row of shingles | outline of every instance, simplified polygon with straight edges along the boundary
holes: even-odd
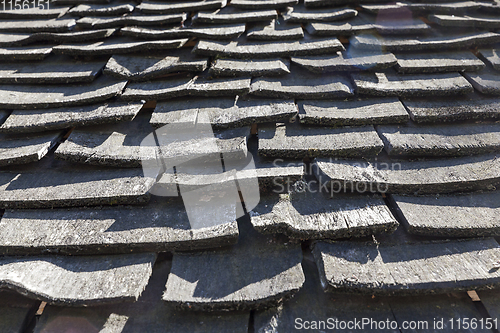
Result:
[[[14,115],[22,117],[14,120],[14,127],[26,133],[41,131],[49,128],[62,130],[76,124],[87,124],[133,119],[139,111],[143,103],[125,103],[108,105],[108,101],[122,92],[126,82],[101,77],[94,80],[106,62],[80,63],[68,58],[58,58],[45,62],[24,66],[17,72],[2,73],[9,83],[51,83],[55,86],[42,87],[38,85],[18,86],[4,90],[6,107],[27,109],[25,114],[19,114],[15,110],[9,117],[9,122]],[[55,255],[25,257],[5,256],[2,261],[2,285],[33,297],[53,303],[82,305],[137,299],[147,285],[156,256],[153,252],[135,255],[96,256],[88,257],[68,257]],[[122,172],[114,170],[95,170],[65,165],[55,171],[52,164],[46,168],[40,163],[35,163],[19,169],[4,169],[3,206],[27,208],[41,207],[95,205],[125,203],[143,203],[148,201],[147,182],[136,172]],[[25,154],[24,158],[10,158],[12,164],[34,160],[30,151],[15,151],[16,145],[23,149],[38,148],[36,161],[49,151],[48,142],[40,149],[32,139],[21,141],[22,135],[17,138],[11,136],[4,153]],[[25,211],[15,210],[7,213],[7,220],[2,220],[6,232],[4,243],[8,249],[15,237],[16,225],[8,222],[9,213],[24,225],[30,221],[36,221],[48,211]],[[43,32],[43,27],[33,40],[46,40],[69,41],[84,36],[93,36],[93,33],[55,34]],[[92,219],[92,210],[82,211],[75,219]],[[23,116],[35,125],[35,130],[23,127]],[[94,245],[106,247],[106,241],[114,241],[103,237]],[[40,229],[31,229],[31,237],[40,238]],[[35,244],[25,240],[20,242],[25,249]],[[61,248],[56,246],[52,250],[45,247],[45,251],[60,252]],[[95,233],[94,224],[87,227],[89,234]],[[38,112],[38,119],[34,120],[30,111]],[[69,110],[63,108],[74,105],[83,105]],[[69,82],[73,83],[68,88],[59,85]],[[61,221],[66,219],[70,214],[67,210]],[[35,253],[43,252],[44,247],[40,247]],[[26,143],[30,143],[32,147],[25,148]],[[85,117],[81,117],[81,111],[85,112]],[[43,235],[51,237],[55,233]],[[70,238],[76,235],[65,235]]]
[[[269,287],[272,291],[265,293],[259,293],[258,288],[252,291],[248,290],[242,294],[246,295],[245,300],[247,302],[240,302],[236,301],[236,305],[229,305],[238,307],[240,303],[252,303],[250,300],[253,298],[257,298],[254,302],[258,304],[262,302],[262,299],[272,301],[279,301],[279,299],[285,296],[289,293],[297,288],[301,283],[300,259],[296,258],[298,253],[293,253],[289,256],[291,262],[295,261],[296,262],[293,266],[293,271],[289,272],[284,272],[285,269],[281,269],[281,267],[276,267],[275,270],[276,274],[275,281],[271,282]],[[277,247],[275,245],[272,249],[268,249],[276,255],[275,251],[279,252],[276,256],[281,258],[287,254],[286,245],[283,249],[281,245]],[[264,270],[259,271],[251,278],[254,280],[262,280],[259,275],[261,275],[268,271],[266,267],[263,267]],[[81,218],[82,216],[86,217],[86,212],[80,212],[79,216],[72,215],[71,220],[77,222],[74,220]],[[243,279],[237,283],[244,284],[250,284],[244,277],[240,277]],[[292,286],[290,290],[289,286],[283,287],[287,284],[282,281],[292,282]],[[281,286],[282,288],[281,292],[276,290],[275,285]],[[237,299],[241,297],[237,292],[236,295],[232,295],[231,297]],[[246,257],[246,253],[240,253],[238,257]],[[64,249],[64,245],[60,242],[59,246],[54,246],[57,248],[61,248],[61,245]],[[270,257],[271,264],[276,264],[276,262]],[[92,240],[87,237],[86,241],[92,242]],[[102,237],[96,241],[104,241]],[[239,273],[237,272],[233,272],[233,276]],[[224,307],[224,302],[220,302],[223,303],[221,307]],[[172,243],[168,245],[172,246],[173,242]],[[287,265],[286,269],[290,268]],[[57,240],[54,242],[56,243],[59,241]],[[216,91],[217,87],[213,90]],[[118,326],[116,329],[120,329]],[[201,89],[199,90],[203,93]],[[172,211],[167,213],[172,213]],[[225,262],[227,260],[222,260]],[[293,282],[290,280],[292,278]],[[248,252],[248,249],[245,250]],[[35,215],[37,214],[35,211]],[[54,214],[50,214],[51,216]],[[229,303],[235,303],[234,302]],[[182,221],[185,222],[187,221]],[[108,240],[110,239],[105,239]],[[184,242],[187,243],[189,242]]]
[[[441,293],[447,289],[471,288],[470,280],[474,280],[473,287],[480,285],[484,287],[496,284],[497,279],[490,267],[498,254],[498,245],[494,240],[444,243],[428,244],[402,244],[400,239],[396,238],[396,244],[371,244],[365,248],[359,244],[343,242],[334,244],[318,243],[315,248],[315,256],[320,268],[324,285],[335,290],[345,290],[371,293],[378,292],[410,293],[427,292],[434,289],[439,289]],[[356,176],[337,179],[331,182],[346,187],[350,184],[352,188],[359,190],[359,185],[366,189],[368,185],[386,185],[384,192],[410,190],[414,184],[414,190],[428,189],[433,193],[445,191],[456,191],[460,186],[456,183],[463,182],[462,190],[486,189],[492,180],[498,179],[498,175],[492,174],[483,176],[471,173],[466,164],[478,162],[480,167],[488,168],[495,161],[495,157],[487,156],[477,161],[453,161],[452,170],[445,171],[442,175],[432,173],[450,164],[449,160],[444,163],[421,162],[414,165],[410,162],[403,162],[403,173],[377,170],[376,162],[367,167],[359,161],[316,162],[321,171],[321,164],[339,166],[339,175],[347,176],[353,170],[359,171]],[[470,267],[470,276],[459,277],[455,274],[455,282],[448,285],[445,273],[434,274],[433,270],[439,271],[441,266],[451,267],[457,258],[464,266]],[[474,228],[481,229],[482,233],[491,235],[491,228],[487,225],[492,223],[492,219],[478,227],[473,225],[476,219],[463,222],[469,225],[457,235],[475,236]],[[407,178],[397,190],[389,183],[396,179],[389,176],[392,172],[392,176],[406,174]],[[429,207],[421,207],[419,218],[421,222],[429,216]],[[348,266],[344,277],[336,269],[332,276],[331,268],[340,266]],[[436,222],[442,214],[442,210],[435,208],[430,214],[436,217],[432,222]],[[450,175],[457,176],[455,183],[443,184]],[[484,205],[495,209],[494,198],[490,198]],[[478,256],[476,247],[488,253],[484,256]],[[400,145],[412,144],[412,137],[410,137]],[[455,222],[458,216],[449,217],[446,222]],[[488,216],[488,208],[475,210],[484,212],[484,216]],[[477,182],[476,187],[472,184],[467,184],[467,179]],[[466,207],[461,207],[465,212],[471,203],[469,200]],[[369,261],[358,260],[368,255]],[[395,94],[404,94],[406,90],[402,89]],[[434,228],[446,230],[446,225]],[[411,217],[414,218],[418,215],[416,209]],[[410,253],[424,253],[415,257]],[[329,176],[320,171],[318,176]],[[373,89],[378,94],[385,94],[379,90]],[[454,253],[455,257],[447,255],[450,251]],[[451,214],[454,207],[446,211]],[[492,142],[494,147],[495,139],[493,134]],[[472,135],[477,134],[471,127]],[[449,237],[453,232],[444,233]],[[423,260],[430,265],[422,265]],[[395,93],[389,89],[388,94]],[[431,183],[437,184],[433,189]],[[466,214],[470,218],[474,214]],[[460,170],[465,171],[459,176]],[[433,258],[432,264],[428,257]],[[378,188],[374,191],[382,191]],[[429,199],[427,204],[433,200]]]

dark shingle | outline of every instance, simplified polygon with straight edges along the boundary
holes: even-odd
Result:
[[[148,253],[144,254],[132,254],[124,255],[87,257],[83,256],[58,256],[28,257],[1,257],[0,262],[0,285],[26,294],[33,298],[60,305],[75,305],[82,306],[99,303],[110,303],[137,299],[143,291],[147,284],[152,271],[152,267],[156,259],[156,254]]]
[[[259,126],[259,145],[258,154],[267,157],[294,158],[335,157],[350,157],[373,156],[378,154],[383,149],[383,144],[372,126],[340,128],[314,127],[308,127],[297,124],[273,124],[266,126]]]
[[[417,195],[493,189],[495,185],[500,184],[500,160],[494,154],[468,157],[422,161],[408,161],[393,163],[388,163],[375,161],[369,162],[358,160],[340,160],[314,159],[314,170],[317,178],[327,183],[334,189],[343,189],[347,191],[368,192],[382,192]]]
[[[405,123],[409,120],[409,116],[403,105],[397,98],[384,98],[380,99],[368,99],[340,101],[325,101],[307,100],[298,102],[300,121],[305,124],[313,125],[334,126],[353,126],[379,124],[400,123]]]
[[[106,100],[119,95],[126,85],[126,81],[119,81],[106,77],[102,77],[89,84],[58,85],[54,86],[40,85],[0,85],[0,107],[14,109],[34,109],[39,108],[62,107],[95,103]]]
[[[497,222],[497,217],[500,211],[500,191],[456,195],[424,196],[417,197],[409,196],[391,195],[392,204],[397,208],[400,213],[400,218],[408,232],[412,234],[428,236],[457,237],[471,237],[500,235],[500,228]]]
[[[491,271],[492,265],[500,259],[500,249],[498,244],[493,238],[464,241],[456,241],[425,243],[389,245],[380,245],[373,243],[338,242],[334,243],[316,243],[313,251],[319,270],[323,286],[328,291],[338,291],[370,294],[406,294],[429,293],[444,293],[452,291],[491,288],[499,284],[500,271]]]
[[[78,126],[84,126],[101,124],[106,123],[114,123],[122,121],[130,121],[136,116],[143,106],[144,102],[127,103],[113,102],[114,103],[97,104],[82,106],[47,109],[31,110],[14,110],[7,119],[0,127],[0,132],[23,132],[27,133],[38,132],[42,132],[47,130],[62,129]]]

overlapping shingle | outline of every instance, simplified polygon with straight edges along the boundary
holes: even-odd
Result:
[[[400,53],[396,54],[397,60],[396,68],[399,73],[433,73],[444,72],[467,71],[477,71],[484,68],[485,64],[470,52],[442,52],[438,53],[428,53],[410,54]]]
[[[484,69],[483,71],[475,73],[463,73],[464,77],[473,85],[475,89],[484,94],[500,95],[500,74],[490,70]]]
[[[245,31],[245,24],[232,24],[234,25],[212,26],[205,27],[203,26],[196,26],[167,29],[158,29],[138,27],[125,27],[120,30],[122,35],[145,39],[166,39],[189,38],[194,37],[208,39],[226,40],[238,37]]]
[[[39,85],[0,85],[0,107],[12,109],[29,109],[58,107],[89,104],[106,100],[119,95],[126,85],[126,81],[119,81],[106,77],[102,77],[89,84],[81,84],[49,86]]]
[[[235,59],[219,59],[214,61],[210,68],[209,73],[215,76],[249,76],[253,77],[262,76],[279,76],[291,73],[289,69],[290,65],[288,60],[277,59],[275,60],[261,60],[259,59],[251,61]]]
[[[490,49],[482,49],[478,50],[479,55],[481,56],[490,64],[497,70],[500,70],[500,58],[498,54],[498,49],[494,48]]]
[[[397,51],[425,51],[464,48],[468,48],[473,46],[490,45],[500,41],[500,34],[489,32],[476,32],[465,35],[457,33],[453,33],[419,38],[387,37],[377,37],[373,35],[361,35],[352,37],[351,43],[354,47],[374,50]]]
[[[237,8],[248,9],[279,9],[298,4],[299,0],[233,0],[230,5]]]
[[[41,18],[49,19],[53,19],[61,16],[65,14],[71,7],[52,7],[51,9],[49,4],[49,8],[45,8],[45,3],[41,2],[39,7],[31,8],[26,8],[20,9],[15,4],[9,3],[0,13],[0,19],[43,19]],[[9,10],[9,4],[12,5],[14,9]]]
[[[319,99],[338,98],[342,98],[347,97],[353,94],[353,89],[350,81],[345,76],[338,74],[329,74],[321,76],[314,75],[307,71],[294,70],[292,73],[282,77],[274,78],[258,78],[253,80],[250,91],[251,95],[278,98],[291,98],[310,99],[315,98]]]
[[[76,56],[93,56],[123,54],[148,51],[172,49],[181,48],[189,39],[157,40],[146,41],[131,39],[124,37],[119,37],[117,38],[89,44],[64,44],[56,46],[53,49],[54,53]]]
[[[500,124],[463,124],[461,125],[449,125],[445,126],[441,125],[427,126],[407,126],[383,125],[377,127],[377,131],[384,142],[385,148],[389,155],[397,157],[420,157],[461,156],[485,154],[495,152],[500,150]]]
[[[0,20],[0,31],[7,32],[66,32],[71,30],[75,27],[76,23],[74,19],[61,19],[39,20]]]
[[[327,291],[338,291],[372,294],[396,294],[443,293],[458,290],[465,290],[491,288],[498,285],[500,272],[492,269],[495,262],[500,259],[500,249],[498,243],[492,238],[474,240],[408,244],[385,244],[344,242],[330,243],[316,243],[313,252],[320,271],[320,276],[322,284]]]
[[[57,142],[61,138],[63,133],[59,132],[50,132],[39,135],[32,136],[20,135],[15,136],[11,135],[5,135],[0,136],[0,166],[20,164],[24,164],[37,161],[44,157],[48,152]]]
[[[482,27],[491,29],[500,28],[500,19],[496,16],[478,16],[464,15],[466,16],[447,15],[431,14],[429,16],[429,20],[443,26],[452,27]]]
[[[377,13],[382,12],[402,13],[409,12],[404,9],[408,9],[414,14],[430,12],[437,14],[462,14],[468,11],[474,11],[484,6],[484,4],[473,1],[460,1],[456,2],[425,2],[421,3],[407,2],[399,2],[383,4],[360,4],[361,8],[369,12],[377,14]]]
[[[175,100],[162,102],[158,103],[151,118],[151,124],[155,127],[159,127],[166,124],[175,123],[194,123],[201,113],[206,113],[211,125],[215,128],[224,128],[248,126],[255,123],[275,122],[288,120],[296,115],[297,111],[295,104],[290,100],[274,100],[258,99],[252,100],[225,98],[217,99],[194,99],[189,101],[183,100]]]
[[[277,125],[259,126],[259,154],[266,157],[294,158],[335,157],[349,157],[372,156],[376,155],[382,150],[383,146],[382,142],[372,126],[343,128],[309,127],[292,124],[282,124],[278,123]]]
[[[0,60],[7,61],[14,61],[37,60],[42,60],[52,53],[52,46],[32,46],[30,47],[12,47],[0,48]]]
[[[414,96],[439,96],[448,95],[465,94],[473,92],[473,87],[464,77],[457,73],[450,73],[435,75],[418,74],[402,75],[391,72],[381,73],[365,73],[367,72],[357,73],[351,73],[351,74],[358,94],[378,96],[399,96],[403,97]]]
[[[141,170],[111,169],[100,170],[90,169],[80,170],[73,168],[65,171],[49,170],[42,171],[4,172],[0,173],[1,184],[0,189],[0,205],[5,208],[39,208],[106,205],[117,204],[144,204],[148,202],[150,196],[147,192],[153,183],[152,179],[143,177]]]
[[[113,103],[95,104],[83,106],[55,108],[49,109],[27,110],[14,110],[0,127],[0,132],[23,132],[27,133],[38,132],[42,132],[47,130],[62,129],[78,126],[84,126],[101,124],[106,123],[114,123],[122,121],[130,121],[136,116],[143,106],[144,102],[125,103],[123,102],[115,102]]]
[[[304,33],[302,28],[300,25],[288,24],[285,23],[280,20],[273,20],[268,23],[258,23],[247,31],[247,35],[246,35],[249,40],[275,40],[277,41],[302,39],[304,37]]]
[[[460,97],[434,99],[430,101],[426,99],[403,99],[402,101],[408,110],[411,118],[417,122],[436,122],[457,121],[471,119],[484,119],[499,118],[500,114],[499,109],[500,105],[498,99],[494,98],[487,98],[474,93],[473,95]]]
[[[123,79],[127,79],[131,81],[143,81],[158,77],[173,72],[201,72],[205,70],[208,65],[208,59],[194,56],[187,50],[182,49],[171,52],[164,56],[152,55],[115,55],[110,58],[104,70],[105,73]]]
[[[18,64],[6,63],[0,65],[0,84],[42,84],[46,83],[57,84],[87,82],[92,82],[100,73],[105,64],[103,61],[91,61],[85,62],[79,61],[77,62],[70,58],[60,57],[54,56],[40,63],[31,62]]]
[[[337,126],[349,126],[379,124],[400,123],[407,123],[409,116],[403,105],[397,98],[387,98],[377,99],[373,99],[368,99],[340,101],[325,101],[307,100],[298,102],[299,112],[299,118],[302,123],[312,125]]]
[[[0,285],[26,294],[33,298],[56,304],[87,305],[103,302],[116,302],[130,300],[136,300],[140,295],[146,286],[152,271],[152,267],[156,259],[156,254],[147,253],[145,254],[133,254],[110,256],[98,256],[90,257],[78,256],[2,257],[0,261]]]
[[[353,9],[349,8],[343,8],[325,9],[313,10],[302,8],[299,5],[294,7],[288,7],[287,11],[283,13],[284,20],[287,22],[299,23],[306,22],[324,22],[342,20],[348,18],[354,17],[357,15],[357,11]]]
[[[144,83],[133,83],[129,85],[121,97],[126,100],[155,99],[162,100],[176,97],[189,95],[196,96],[233,96],[247,93],[250,88],[250,79],[246,78],[226,79],[217,79],[209,80],[205,78],[201,78],[188,76],[189,77],[176,78],[168,80],[146,82]]]
[[[0,233],[0,253],[9,255],[18,254],[22,255],[54,251],[67,254],[88,254],[121,253],[159,251],[179,251],[221,247],[235,244],[238,238],[238,227],[236,221],[226,223],[222,221],[200,229],[191,226],[183,203],[180,198],[157,199],[144,207],[132,207],[128,206],[106,207],[97,209],[81,208],[46,210],[13,210],[5,212],[0,223],[2,227]]]
[[[113,15],[118,16],[130,13],[134,11],[134,5],[130,4],[120,4],[115,4],[108,5],[88,4],[80,4],[72,8],[68,13],[75,16],[111,16]]]
[[[329,39],[305,39],[300,41],[288,42],[249,43],[228,42],[230,43],[210,41],[201,41],[194,47],[193,52],[201,55],[218,56],[216,55],[237,58],[260,58],[313,55],[330,54],[335,52],[344,50],[343,46],[337,38]]]
[[[99,29],[101,30],[81,31],[77,31],[58,33],[45,32],[29,33],[0,33],[0,46],[18,46],[30,44],[38,42],[59,43],[68,43],[95,40],[102,40],[112,35],[115,31],[115,29]]]
[[[303,188],[290,188],[289,193],[271,195],[261,198],[260,204],[250,212],[251,221],[254,228],[262,233],[282,233],[297,239],[331,239],[351,237],[361,237],[382,232],[391,232],[396,229],[398,223],[380,197],[376,196],[361,196],[339,195],[330,199],[319,184],[303,183]]]
[[[193,17],[193,21],[197,23],[221,24],[234,23],[242,23],[264,21],[277,18],[277,14],[276,10],[259,10],[245,11],[239,10],[232,8],[226,7],[226,8],[212,12],[199,12]]]
[[[185,12],[209,10],[214,10],[219,9],[226,6],[228,0],[201,0],[203,1],[182,2],[178,3],[174,3],[154,2],[144,1],[136,7],[143,13],[150,14],[160,14],[181,13]]]
[[[288,298],[297,292],[305,281],[301,266],[302,252],[299,245],[285,244],[254,232],[249,224],[248,218],[242,218],[240,225],[243,229],[238,244],[225,250],[206,252],[195,254],[174,254],[172,266],[167,282],[163,300],[171,304],[185,309],[200,310],[218,310],[251,309],[279,304],[282,300]]]
[[[465,157],[453,159],[443,159],[423,161],[406,161],[389,163],[376,161],[369,162],[350,160],[342,160],[314,159],[314,171],[318,179],[328,182],[330,187],[334,189],[345,189],[346,191],[412,194],[416,195],[481,190],[490,190],[500,183],[500,159],[493,155],[480,155],[482,156]]]
[[[366,70],[375,71],[385,69],[396,65],[397,61],[396,57],[392,53],[380,54],[367,52],[363,52],[359,54],[350,54],[346,52],[337,52],[337,55],[327,56],[299,57],[292,57],[291,61],[302,66],[307,69],[315,73],[343,71],[355,71]]]
[[[115,28],[129,25],[140,26],[158,25],[170,23],[179,23],[186,20],[186,14],[167,14],[165,15],[132,15],[116,17],[85,17],[80,19],[76,22],[79,27],[86,29],[94,29]]]
[[[491,192],[437,196],[433,195],[429,196],[408,196],[392,195],[391,200],[400,213],[400,218],[409,233],[413,234],[429,236],[460,237],[490,236],[499,235],[500,231],[497,221],[497,217],[500,209],[499,203],[500,191]]]

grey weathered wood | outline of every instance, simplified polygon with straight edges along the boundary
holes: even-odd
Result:
[[[84,306],[99,303],[109,303],[130,300],[137,300],[146,286],[152,272],[152,267],[156,259],[156,254],[152,253],[136,254],[101,256],[50,256],[28,257],[0,257],[0,286],[15,290],[25,294],[31,298],[38,299],[52,304],[63,304],[77,306]]]
[[[377,127],[377,131],[384,142],[385,148],[390,156],[421,157],[432,156],[436,157],[445,156],[461,156],[485,154],[495,152],[500,150],[500,124],[462,124],[460,125],[409,126],[383,125]]]
[[[301,26],[297,24],[287,24],[282,20],[273,20],[268,23],[258,23],[247,31],[247,38],[250,40],[273,40],[277,41],[290,40],[298,40],[303,38],[304,34],[303,30]]]
[[[348,54],[344,52],[337,52],[337,54],[333,56],[309,57],[293,57],[291,61],[302,66],[307,69],[315,73],[342,71],[353,71],[368,70],[373,71],[385,69],[396,65],[397,61],[393,54],[379,54],[367,52],[363,52],[360,54]]]
[[[104,73],[109,74],[118,78],[134,81],[143,81],[155,78],[173,72],[202,72],[208,67],[208,59],[200,57],[192,56],[189,50],[177,50],[180,52],[171,52],[168,56],[130,55],[115,55],[110,58],[105,67]]]
[[[101,77],[89,84],[57,85],[56,86],[38,85],[0,85],[0,108],[9,109],[35,109],[40,108],[63,107],[88,104],[104,101],[120,94],[125,87],[127,81],[119,81],[105,77]]]
[[[351,82],[348,78],[340,74],[330,74],[319,76],[304,70],[296,69],[289,74],[283,77],[273,78],[257,78],[252,80],[250,94],[257,96],[276,98],[322,99],[339,98],[347,97],[353,94],[353,90]]]
[[[19,132],[30,133],[47,131],[45,130],[63,129],[78,126],[83,126],[94,125],[124,121],[131,121],[136,116],[143,106],[144,102],[140,102],[130,103],[116,102],[83,106],[47,109],[31,110],[14,110],[0,127],[0,132],[10,133]]]
[[[480,332],[491,332],[491,330],[486,328],[484,324],[485,322],[481,313],[474,304],[470,297],[464,292],[460,293],[452,293],[444,295],[429,295],[415,296],[410,298],[406,297],[394,297],[386,298],[400,327],[402,333],[417,332],[430,332],[434,333],[451,332],[467,332],[471,333]],[[477,322],[478,326],[468,325],[472,327],[466,328],[466,324],[458,326],[461,321]],[[413,329],[407,326],[410,322],[415,327],[420,326],[419,328]],[[483,324],[481,328],[481,318],[483,320]],[[453,320],[453,327],[449,321]]]
[[[139,100],[143,99],[150,100],[154,99],[159,100],[163,100],[187,95],[208,97],[215,96],[231,96],[242,95],[246,93],[250,90],[250,84],[251,80],[249,78],[219,79],[208,79],[205,77],[182,76],[169,79],[140,83],[130,83],[121,97],[125,100]]]
[[[219,9],[226,6],[227,2],[226,0],[201,0],[203,1],[171,3],[157,2],[144,1],[136,7],[143,13],[148,14],[160,14],[179,13],[195,11],[206,10],[214,10]]]
[[[0,206],[7,208],[43,208],[77,206],[90,206],[112,204],[143,204],[149,201],[149,196],[147,192],[153,183],[152,179],[143,177],[141,170],[94,170],[82,171],[77,169],[63,171],[49,170],[51,171],[40,170],[29,172],[0,172]]]
[[[123,35],[143,39],[169,39],[190,38],[194,37],[206,39],[226,40],[239,37],[243,33],[245,32],[245,24],[231,24],[233,25],[213,26],[194,26],[169,29],[136,27],[125,27],[120,30]]]
[[[161,199],[157,198],[144,207],[120,206],[95,209],[84,208],[41,210],[9,210],[5,212],[0,223],[0,253],[10,255],[42,254],[47,251],[68,254],[91,254],[140,252],[179,251],[213,248],[235,244],[238,238],[238,227],[236,221],[225,223],[216,221],[210,226],[202,229],[191,226],[181,198],[169,199]]]
[[[378,124],[401,123],[405,123],[409,120],[409,116],[402,103],[396,98],[382,98],[380,99],[368,99],[341,101],[325,101],[307,100],[298,102],[299,112],[299,118],[302,123],[310,125],[339,126],[353,126]]]
[[[396,54],[397,60],[396,68],[399,73],[431,73],[444,72],[467,71],[477,71],[484,68],[485,64],[470,52],[442,52],[438,53],[430,53],[408,54],[401,53]]]
[[[165,283],[170,269],[171,261],[163,261],[155,265],[150,281],[140,298],[135,303],[125,302],[108,305],[103,305],[84,308],[51,306],[46,307],[35,328],[36,333],[50,332],[61,328],[74,327],[89,332],[97,331],[111,333],[139,332],[137,331],[174,333],[185,331],[196,333],[212,332],[229,333],[248,333],[250,312],[229,312],[212,314],[204,312],[193,313],[186,311],[177,311],[171,307],[164,304],[160,296],[165,287]]]
[[[282,242],[262,235],[253,230],[246,216],[239,225],[243,228],[238,244],[225,250],[186,254],[174,254],[172,268],[167,281],[163,300],[171,304],[184,309],[201,310],[231,310],[252,309],[279,304],[282,300],[290,297],[299,290],[304,282],[304,275],[301,267],[302,253],[300,246]]]
[[[500,58],[498,52],[500,51],[496,48],[493,48],[489,49],[479,49],[478,52],[481,57],[487,62],[493,66],[496,70],[500,70]]]
[[[62,136],[64,132],[51,132],[33,136],[19,135],[0,135],[0,166],[24,164],[37,161],[44,157],[48,152],[58,141]]]
[[[316,36],[336,36],[343,35],[348,36],[356,34],[371,32],[374,30],[373,24],[368,22],[364,20],[358,16],[352,18],[347,21],[329,22],[316,22],[310,23],[305,26],[306,31],[310,34]]]
[[[446,293],[452,291],[493,288],[500,283],[500,271],[493,269],[500,258],[500,248],[497,242],[492,238],[461,241],[443,241],[428,243],[402,244],[392,245],[379,245],[372,243],[339,242],[333,243],[320,242],[315,244],[313,252],[318,266],[322,283],[326,291],[337,291],[353,293],[376,294],[395,294]]]
[[[291,73],[289,69],[290,65],[289,61],[284,59],[268,60],[255,60],[251,61],[235,59],[216,59],[210,68],[209,73],[214,76],[250,76],[254,77],[261,76],[279,76]]]
[[[48,83],[55,84],[92,82],[100,73],[105,64],[103,61],[74,62],[74,60],[59,56],[54,56],[47,59],[40,63],[6,63],[0,64],[0,84],[39,84]]]
[[[115,17],[85,17],[81,18],[76,22],[78,26],[84,29],[93,29],[116,28],[132,25],[135,26],[143,26],[160,25],[170,23],[179,23],[186,20],[186,13],[181,13],[179,14],[153,15],[131,15]]]
[[[228,98],[221,98],[217,99],[191,99],[187,102],[185,99],[160,102],[157,105],[153,113],[150,121],[153,127],[157,128],[164,125],[172,123],[193,123],[199,114],[206,114],[213,128],[227,128],[247,126],[258,123],[285,121],[290,119],[296,115],[297,111],[296,107],[292,100],[283,100],[251,99],[247,100],[240,98],[236,99]]]
[[[193,20],[196,24],[201,23],[217,24],[236,23],[242,23],[264,21],[277,18],[277,10],[267,10],[238,11],[233,7],[229,6],[219,11],[211,12],[198,12],[193,18]]]
[[[259,155],[267,157],[295,158],[316,157],[331,157],[335,156],[342,157],[363,157],[376,155],[383,149],[383,144],[372,126],[343,128],[309,127],[299,125],[279,123],[276,125],[259,126]]]
[[[477,14],[473,16],[467,15],[462,16],[454,15],[446,15],[432,14],[427,18],[432,22],[436,23],[439,25],[449,27],[481,27],[491,29],[495,29],[500,27],[500,19],[496,16],[478,16]]]
[[[380,196],[338,195],[333,198],[329,198],[325,190],[316,184],[300,182],[287,184],[288,193],[282,194],[271,194],[261,198],[259,205],[250,212],[251,222],[255,229],[262,233],[283,233],[293,238],[302,239],[332,239],[350,237],[362,237],[372,234],[394,231],[399,225]]]
[[[62,33],[39,32],[37,33],[0,33],[0,46],[18,46],[30,44],[38,42],[43,43],[70,43],[94,40],[99,40],[104,39],[112,35],[115,31],[115,29],[100,29],[102,30],[80,31],[74,31]]]
[[[383,49],[390,52],[399,51],[419,51],[453,49],[462,49],[474,46],[489,45],[500,41],[500,34],[488,32],[478,32],[465,35],[461,33],[457,33],[446,35],[436,35],[417,39],[417,38],[390,37],[378,38],[372,35],[368,35],[352,36],[351,45],[356,48],[378,50]]]
[[[350,73],[356,87],[356,93],[361,94],[379,96],[437,96],[448,95],[465,94],[473,92],[473,87],[464,77],[457,73],[432,74],[413,74],[403,75],[390,72],[388,73],[364,73]]]
[[[52,46],[33,46],[31,47],[12,47],[0,48],[0,60],[7,61],[14,61],[37,60],[41,60],[47,57],[52,51]]]
[[[424,196],[420,197],[393,195],[390,197],[393,205],[398,208],[399,215],[408,232],[412,234],[430,236],[459,237],[489,236],[500,235],[500,226],[497,218],[500,211],[499,201],[500,195],[499,191],[489,192],[442,196]]]
[[[135,6],[131,4],[122,3],[110,4],[112,5],[106,4],[107,5],[93,4],[80,4],[72,8],[69,12],[70,15],[83,17],[86,16],[118,16],[130,13],[134,11]]]
[[[420,195],[425,194],[447,193],[464,191],[485,190],[490,190],[500,183],[500,159],[494,155],[483,155],[478,156],[422,161],[406,161],[389,163],[373,161],[338,160],[334,161],[318,158],[313,162],[315,175],[324,182],[328,182],[333,189],[343,189],[347,191],[366,192],[382,192]]]
[[[0,22],[0,31],[7,32],[66,32],[71,30],[75,27],[76,23],[74,19],[65,19],[31,20],[27,19],[23,20],[5,20],[1,19]]]
[[[237,8],[248,9],[277,9],[295,5],[300,1],[296,0],[241,0],[233,0],[230,5]]]
[[[489,98],[476,94],[470,96],[447,98],[440,98],[431,100],[425,99],[402,99],[403,104],[405,105],[413,121],[420,122],[442,122],[466,120],[500,118],[500,103],[497,98]]]
[[[472,84],[475,89],[484,94],[500,95],[500,76],[499,74],[485,68],[483,71],[476,73],[466,73],[468,72],[463,73],[464,77]]]
[[[349,8],[319,9],[307,9],[302,6],[295,6],[293,7],[288,7],[286,12],[283,13],[284,20],[287,22],[297,23],[308,22],[325,22],[341,20],[354,17],[359,13],[356,10]]]
[[[182,47],[189,39],[160,40],[146,41],[142,41],[125,37],[114,38],[89,44],[71,44],[58,45],[53,48],[53,52],[57,54],[63,54],[75,56],[93,56],[123,54],[138,52],[144,52],[150,50],[159,50],[174,49]]]
[[[319,332],[337,331],[360,332],[381,332],[378,326],[360,325],[363,318],[377,322],[395,321],[394,315],[387,298],[356,295],[334,295],[326,293],[322,290],[318,275],[318,271],[311,258],[305,256],[302,265],[306,278],[303,288],[291,299],[285,302],[281,307],[255,312],[254,317],[255,332],[295,332],[308,330]],[[385,332],[399,333],[399,329],[384,329]],[[347,322],[351,322],[350,329],[347,328]],[[353,325],[355,320],[359,321],[357,325]]]
[[[82,129],[77,129],[73,130],[68,138],[62,143],[58,147],[54,154],[56,158],[66,160],[73,162],[100,165],[106,165],[122,167],[141,167],[141,158],[146,158],[150,153],[153,160],[157,155],[157,152],[152,146],[149,153],[144,152],[148,147],[141,148],[141,143],[144,138],[154,130],[149,123],[149,116],[145,115],[140,115],[131,122],[98,126]]]
[[[382,4],[361,4],[360,7],[369,12],[376,14],[382,11],[401,10],[407,7],[413,13],[426,13],[430,12],[436,14],[462,14],[469,10],[472,11],[476,10],[484,6],[484,4],[473,1],[458,1],[456,2],[433,2],[417,3],[401,2]]]
[[[223,56],[235,58],[262,58],[277,57],[300,56],[328,54],[345,49],[338,39],[334,38],[329,39],[305,39],[300,41],[280,42],[254,43],[237,43],[231,42],[199,41],[193,49],[194,53],[202,55],[215,56]]]
[[[39,302],[25,297],[15,292],[7,290],[2,290],[0,293],[0,331],[6,333],[18,333],[25,332],[30,321],[34,318],[35,312],[39,306]]]

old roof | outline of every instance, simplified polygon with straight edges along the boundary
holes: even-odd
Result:
[[[371,325],[353,328],[378,332],[383,321],[392,332],[463,331],[466,321],[477,320],[479,331],[490,332],[500,315],[500,220],[500,8],[498,1],[445,0],[392,2],[372,0],[131,0],[55,0],[43,2],[44,8],[6,8],[0,12],[0,332],[287,332],[304,329],[331,331],[367,317]],[[415,330],[403,324],[413,320],[425,325]]]

